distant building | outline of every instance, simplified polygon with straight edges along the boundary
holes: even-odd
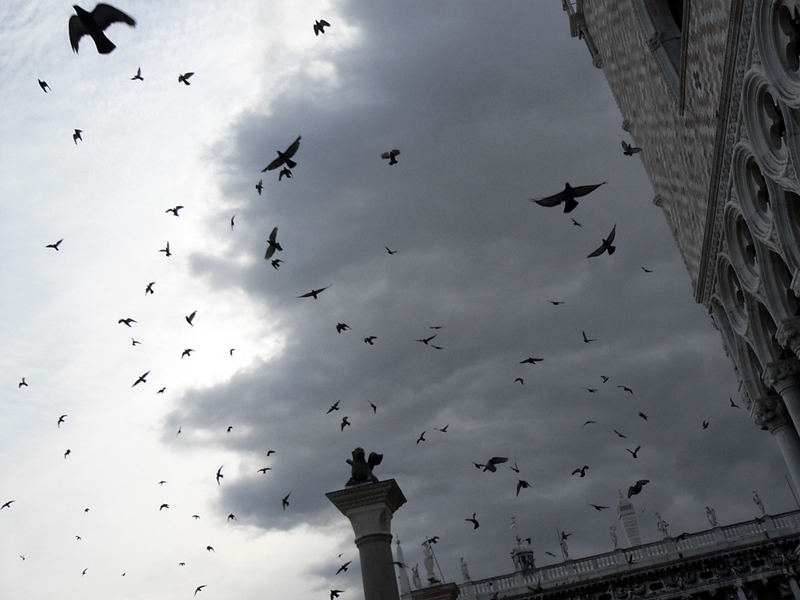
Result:
[[[797,574],[800,539],[800,510],[725,526],[719,526],[703,531],[664,538],[656,542],[615,549],[608,552],[537,568],[529,544],[519,538],[512,554],[516,571],[507,574],[474,581],[470,580],[464,567],[464,581],[455,588],[453,584],[431,585],[402,594],[401,600],[443,600],[457,597],[462,600],[647,600],[800,600]],[[519,554],[529,556],[522,564],[518,559]]]
[[[800,267],[800,6],[793,0],[562,0],[572,36],[584,40],[594,65],[603,70],[621,113],[625,140],[643,149],[639,155],[655,191],[653,202],[663,211],[692,281],[696,301],[707,307],[738,376],[742,403],[758,426],[774,435],[797,490],[800,486]]]

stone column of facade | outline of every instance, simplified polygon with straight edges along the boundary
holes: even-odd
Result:
[[[767,386],[772,388],[780,395],[797,430],[800,430],[800,361],[796,358],[791,358],[768,363],[762,375],[762,379]]]
[[[783,347],[791,349],[795,356],[800,357],[800,317],[789,318],[784,320],[778,325],[775,337],[777,342]]]
[[[355,534],[355,542],[358,546],[365,600],[400,600],[396,581],[391,548],[391,520],[393,513],[407,500],[394,479],[384,481],[354,485],[341,490],[326,493],[326,497],[350,520]]]
[[[794,600],[800,600],[800,587],[797,582],[794,576],[790,575],[787,578],[789,586],[793,596]]]
[[[752,414],[754,422],[758,425],[769,430],[776,440],[796,490],[800,488],[800,438],[783,402],[778,397],[769,396],[754,401],[752,407]]]

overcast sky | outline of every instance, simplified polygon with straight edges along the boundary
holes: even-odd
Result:
[[[117,6],[138,20],[135,28],[115,23],[106,32],[118,49],[101,57],[88,37],[74,55],[66,33],[71,4],[14,0],[0,5],[0,38],[4,142],[0,150],[0,250],[2,254],[0,502],[15,501],[0,513],[0,587],[7,598],[189,598],[200,584],[204,600],[247,600],[272,596],[327,599],[330,588],[344,589],[343,600],[363,598],[352,528],[323,494],[342,487],[350,474],[345,461],[356,446],[385,455],[376,475],[396,479],[408,500],[392,520],[409,564],[422,563],[421,541],[437,534],[436,555],[446,580],[460,582],[459,557],[466,558],[473,580],[511,572],[512,515],[523,538],[531,535],[539,566],[560,560],[556,529],[571,531],[570,556],[608,552],[618,493],[642,477],[651,481],[635,499],[644,541],[657,540],[656,511],[675,534],[707,528],[704,506],[713,505],[722,524],[753,518],[752,491],[757,488],[770,514],[795,507],[776,443],[728,400],[739,402],[733,370],[705,310],[693,301],[690,281],[638,157],[622,156],[620,115],[601,71],[594,68],[583,42],[571,38],[561,2],[240,1],[232,12],[229,3],[127,0]],[[565,181],[578,185],[608,181],[569,214],[528,201],[561,190]],[[260,170],[301,135],[291,180]],[[616,254],[586,259],[616,224]],[[274,226],[283,262],[276,269],[262,258]],[[495,455],[510,458],[496,473],[479,472],[473,465]],[[311,25],[321,17],[332,25],[316,38]],[[402,152],[392,166],[379,155],[395,147]],[[348,573],[333,575],[346,560],[355,561]],[[316,300],[297,296],[327,286]],[[545,359],[535,365],[519,363],[529,355]],[[532,484],[514,496],[519,478]],[[586,463],[586,478],[569,474]],[[481,528],[463,521],[475,512]],[[176,76],[192,71],[189,87]],[[588,503],[613,507],[597,513]],[[182,204],[177,218],[165,210]]]

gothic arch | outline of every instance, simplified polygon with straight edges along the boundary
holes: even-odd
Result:
[[[725,255],[720,255],[720,259],[717,264],[717,277],[720,300],[733,330],[740,335],[746,335],[749,323],[745,294],[735,270],[729,259]]]
[[[778,93],[759,68],[754,67],[744,76],[742,95],[742,109],[743,117],[755,157],[763,173],[768,176],[778,179],[784,177],[789,160],[787,123],[794,118],[789,114],[789,109],[785,107]]]
[[[762,63],[768,76],[784,102],[794,107],[800,107],[800,38],[797,33],[797,29],[800,25],[800,3],[796,0],[757,0],[755,10],[755,38]]]
[[[776,235],[775,230],[773,207],[774,198],[780,193],[779,189],[773,181],[764,176],[748,144],[740,142],[734,149],[732,173],[736,199],[744,217],[755,236],[766,243],[774,243]]]
[[[785,319],[800,316],[800,300],[791,288],[792,273],[781,256],[775,252],[764,249],[760,254],[762,279],[764,287],[764,295],[770,304],[770,310],[778,324]]]
[[[723,218],[723,229],[730,260],[738,276],[739,281],[745,290],[753,294],[757,294],[761,283],[757,244],[742,213],[735,204],[730,202],[725,206]]]
[[[774,184],[775,191],[772,204],[776,232],[779,244],[783,251],[783,255],[791,270],[796,271],[800,268],[800,197],[795,190],[782,188]]]
[[[779,345],[776,340],[777,325],[774,318],[767,307],[760,301],[756,300],[750,303],[750,313],[749,317],[751,325],[750,332],[754,351],[759,360],[762,370],[770,363],[787,358],[791,353]]]

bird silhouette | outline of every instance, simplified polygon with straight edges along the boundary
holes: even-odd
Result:
[[[30,385],[26,382],[25,377],[22,377],[20,382],[18,384],[18,389],[22,387],[27,387]]]
[[[79,140],[82,141],[82,131],[83,130],[75,128],[74,131],[73,136],[73,140],[76,146]]]
[[[571,218],[572,224],[577,227],[582,227],[582,224],[573,218]]]
[[[513,466],[510,466],[510,469],[516,473],[519,473],[520,471],[516,461],[515,461]]]
[[[219,486],[220,484],[220,480],[225,477],[224,476],[221,471],[224,465],[221,465],[216,472],[215,479]]]
[[[705,420],[703,420],[701,425],[703,430],[707,429],[709,426],[709,422]]]
[[[572,471],[571,475],[574,475],[579,474],[581,478],[585,477],[586,471],[586,470],[590,469],[588,465],[584,465],[581,467],[577,468]]]
[[[165,253],[166,258],[167,257],[171,256],[170,247],[170,245],[168,241],[167,240],[166,246],[164,249],[160,249],[159,252],[161,252]]]
[[[426,432],[424,430],[419,436],[417,440],[416,439],[416,444],[426,441],[424,436]]]
[[[118,324],[125,324],[128,328],[132,327],[132,323],[137,323],[136,319],[130,318],[122,318],[118,320]]]
[[[598,422],[594,420],[588,420],[584,422],[582,426],[588,425],[589,424],[594,424]]]
[[[436,430],[441,432],[446,433],[449,426],[449,424],[446,424],[444,427],[440,428],[433,428]]]
[[[344,427],[352,425],[351,424],[348,419],[348,416],[343,416],[340,425],[340,431],[343,431]]]
[[[333,600],[338,597],[340,593],[343,593],[343,590],[333,589],[331,590],[330,591],[330,596],[329,600]]]
[[[646,273],[650,273],[654,272],[652,270],[647,268],[643,266],[641,266],[641,269]]]
[[[565,303],[563,302],[565,301],[549,300],[547,301],[549,302],[555,306],[557,306]]]
[[[578,204],[575,198],[584,196],[590,193],[605,183],[605,181],[598,184],[580,186],[576,187],[572,187],[569,183],[565,183],[564,189],[559,193],[539,199],[531,199],[531,201],[546,207],[552,207],[564,204],[564,213],[570,213]]]
[[[268,245],[264,256],[265,260],[270,259],[276,251],[282,251],[283,249],[281,245],[276,240],[277,232],[278,228],[274,227],[268,237],[267,242]]]
[[[387,246],[385,246],[385,249],[389,255],[393,255],[397,253],[397,251],[396,250],[392,250]]]
[[[170,508],[168,503],[162,503],[159,508],[159,511],[163,510],[165,508],[169,509]]]
[[[289,506],[289,504],[288,499],[291,494],[291,491],[290,493],[283,497],[281,503],[282,501],[282,510],[286,510],[284,509]]]
[[[634,459],[638,458],[637,454],[641,447],[640,445],[633,450],[626,448],[626,452],[627,451],[631,454]]]
[[[232,215],[230,221],[230,227],[232,231],[234,229],[235,221],[235,215]]]
[[[341,572],[345,572],[349,569],[348,568],[352,561],[347,561],[338,568],[335,574],[336,575],[337,575]]]
[[[319,19],[321,20],[316,20],[313,26],[314,32],[316,37],[321,33],[325,34],[324,27],[330,26],[330,23],[323,19]]]
[[[227,516],[227,520],[231,521],[233,520],[237,520],[236,516],[232,513],[231,513]]]
[[[588,258],[599,256],[607,251],[609,255],[613,254],[616,248],[612,243],[615,237],[615,231],[616,225],[614,225],[611,231],[607,237],[602,240],[601,246],[596,249],[590,253],[587,257]]]
[[[631,156],[636,153],[641,152],[642,148],[633,146],[629,143],[622,139],[621,144],[623,151],[624,156]]]
[[[107,54],[113,51],[116,46],[107,38],[103,32],[110,24],[117,22],[123,22],[134,28],[136,23],[133,18],[116,8],[104,3],[96,4],[93,11],[89,12],[78,6],[73,5],[76,14],[70,17],[68,27],[70,43],[74,52],[78,53],[79,43],[83,35],[89,35],[93,40],[99,54]]]
[[[393,165],[398,163],[396,158],[401,152],[397,149],[393,149],[386,152],[381,153],[381,158],[389,160],[389,165]]]
[[[283,167],[279,173],[279,175],[278,180],[281,181],[284,176],[288,179],[291,179],[293,176],[292,172],[289,168],[285,167],[284,168]]]
[[[637,480],[634,485],[630,486],[627,493],[627,497],[630,498],[631,496],[639,494],[642,490],[643,486],[650,482],[646,478],[641,480]]]
[[[206,586],[206,584],[198,586],[195,590],[194,593],[195,597],[197,593],[203,590]]]
[[[185,349],[184,349],[181,355],[181,359],[182,359],[186,356],[191,356],[191,352],[195,351],[193,350],[195,349],[187,348]]]
[[[263,467],[257,470],[259,471],[256,471],[265,475],[268,470],[272,470],[272,468],[268,467]]]
[[[185,72],[187,73],[180,74],[178,77],[178,81],[179,83],[183,83],[187,86],[191,85],[189,80],[194,74],[194,72]]]
[[[285,262],[281,259],[272,259],[271,262],[273,269],[277,270],[280,266],[282,262]]]
[[[166,209],[164,213],[171,213],[178,218],[179,214],[179,210],[185,207],[182,205],[176,205],[175,207]]]
[[[345,323],[337,323],[336,328],[337,333],[340,333],[349,329],[351,328]]]
[[[167,387],[162,387],[155,393],[158,394],[163,394],[165,392],[166,388]]]
[[[143,78],[141,74],[141,67],[139,67],[136,74],[129,79],[134,80],[138,80],[143,81]]]
[[[48,94],[48,89],[51,89],[49,85],[44,81],[40,79],[38,79],[38,83],[43,91]]]
[[[139,376],[136,380],[131,387],[135,387],[137,384],[146,382],[146,377],[150,372],[148,369],[148,371]]]
[[[212,546],[208,545],[207,544],[206,549],[209,552],[215,552],[215,550]]]
[[[609,506],[598,505],[590,503],[588,504],[593,507],[596,511],[601,511],[609,508]]]
[[[185,319],[187,323],[191,326],[193,326],[193,320],[196,316],[197,310],[193,310],[190,314],[185,316]]]
[[[145,291],[145,295],[150,294],[154,294],[153,285],[157,282],[153,281],[147,284]]]
[[[529,357],[519,362],[521,363],[518,364],[530,364],[534,365],[538,362],[544,361],[543,360],[543,358],[542,358]]]
[[[585,387],[584,385],[584,389],[588,392],[591,393],[595,393],[597,392],[597,388]]]
[[[284,152],[276,151],[279,156],[269,163],[261,172],[264,172],[269,170],[273,170],[285,164],[288,168],[292,169],[296,166],[296,162],[290,159],[297,151],[299,147],[301,136],[298,136],[295,141],[290,144]]]
[[[522,385],[524,385],[524,381],[523,378],[519,377],[518,377],[513,381],[518,382]]]
[[[472,513],[472,517],[463,519],[468,522],[471,522],[473,526],[473,529],[477,529],[479,527],[479,523],[476,518],[476,513]]]
[[[332,411],[339,410],[339,406],[340,400],[337,400],[336,402],[332,404],[326,412],[326,414],[328,414],[332,412]]]
[[[8,500],[0,506],[0,510],[4,509],[5,508],[9,508],[10,510],[11,504],[12,504],[16,501],[14,500]]]
[[[495,456],[490,458],[483,466],[483,472],[489,471],[496,472],[496,465],[499,464],[504,463],[508,461],[508,457],[499,457]]]
[[[66,459],[71,453],[71,449],[68,448],[64,453],[64,459]],[[80,539],[79,536],[78,539]]]
[[[370,345],[374,345],[374,340],[377,339],[377,336],[372,335],[364,338],[364,342]]]
[[[321,292],[329,288],[331,286],[326,286],[322,288],[314,289],[310,291],[297,297],[298,298],[305,298],[312,297],[316,300]]]
[[[271,450],[267,450],[266,454],[268,458],[271,454],[275,454],[277,452],[274,450],[270,449]]]
[[[374,403],[370,402],[369,403],[370,406],[373,410],[373,414],[376,414],[377,410],[377,406]]]
[[[601,375],[602,382],[605,383],[609,380],[609,377],[604,375]]]
[[[638,415],[641,418],[646,421],[648,420],[648,418],[646,414],[642,412],[639,412]]]
[[[516,494],[514,495],[518,496],[521,489],[525,488],[529,488],[530,486],[529,482],[528,481],[519,479],[516,485]]]
[[[626,392],[632,395],[633,394],[633,390],[629,387],[624,385],[618,385],[615,387],[622,389]]]
[[[596,341],[596,339],[592,338],[588,338],[585,333],[585,331],[582,331],[582,336],[584,344],[585,343],[590,343],[594,341]]]
[[[428,338],[416,339],[415,341],[423,343],[426,345],[428,345],[430,341],[434,339],[438,334],[434,334],[434,335],[427,337]]]
[[[63,242],[63,238],[57,241],[57,242],[49,244],[44,247],[49,248],[51,248],[57,251],[59,251],[59,247],[62,242]]]
[[[613,429],[613,432],[619,437],[624,439],[628,437],[615,429]]]
[[[66,414],[64,414],[60,416],[57,421],[57,427],[60,428],[60,425],[65,422],[66,417],[69,416]]]
[[[262,195],[263,185],[263,179],[260,179],[258,183],[255,185],[255,189],[256,189],[259,195]]]

